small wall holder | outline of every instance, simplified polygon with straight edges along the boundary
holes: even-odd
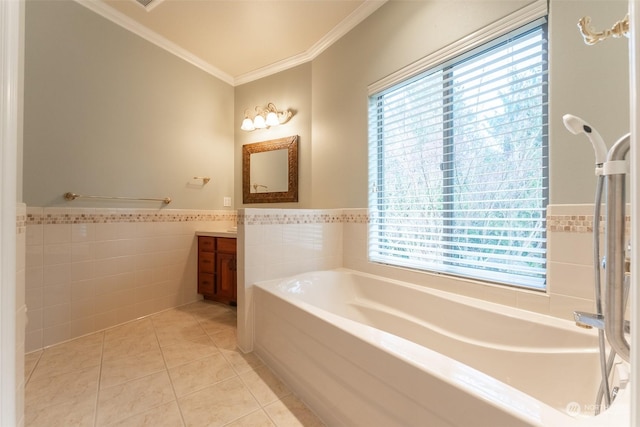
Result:
[[[203,185],[206,185],[211,179],[210,177],[204,176],[194,176],[193,179],[200,180],[202,180]]]

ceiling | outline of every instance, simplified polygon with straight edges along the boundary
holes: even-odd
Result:
[[[381,6],[387,0],[97,0],[75,0],[84,6],[192,63],[211,74],[234,86],[255,80],[312,60],[324,50]]]

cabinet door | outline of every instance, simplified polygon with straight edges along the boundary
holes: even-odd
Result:
[[[217,280],[216,297],[223,300],[231,302],[235,302],[236,298],[236,254],[222,253],[218,252],[216,256],[216,266]]]
[[[198,276],[198,293],[202,294],[206,296],[215,296],[215,276],[212,274],[200,273]]]

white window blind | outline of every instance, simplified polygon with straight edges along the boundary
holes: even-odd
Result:
[[[445,273],[505,284],[541,289],[545,288],[546,254],[545,214],[548,196],[547,139],[547,56],[546,23],[542,20],[456,58],[371,96],[369,114],[369,181],[371,189],[369,200],[369,256],[371,261]]]

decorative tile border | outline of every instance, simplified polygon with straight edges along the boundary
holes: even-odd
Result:
[[[165,211],[132,209],[85,209],[37,208],[27,208],[26,212],[18,212],[16,223],[17,233],[25,233],[27,225],[54,224],[112,223],[132,222],[136,223],[151,222],[168,222],[227,221],[245,225],[306,224],[326,224],[335,223],[368,224],[370,219],[366,208],[360,209],[337,209],[319,210],[287,209],[283,210],[275,209],[264,209],[264,213],[257,213],[255,209],[251,209],[251,213],[238,213],[226,210],[169,210]],[[593,229],[593,215],[548,215],[546,219],[547,231],[554,232],[585,233],[591,233]],[[631,221],[628,215],[625,222],[626,231],[629,232]],[[601,232],[604,226],[604,217],[601,217]]]
[[[181,222],[204,221],[236,221],[237,215],[235,211],[213,211],[173,210],[165,212],[122,209],[95,210],[91,211],[85,210],[70,210],[52,209],[51,213],[47,209],[29,208],[26,215],[26,225],[71,224],[94,223],[114,223],[133,222],[137,223],[150,222]]]
[[[547,215],[547,231],[556,232],[587,233],[593,232],[594,219],[594,215]],[[631,220],[630,216],[625,216],[625,231],[628,235],[630,231],[631,225]],[[600,232],[604,232],[605,218],[604,216],[600,216]]]
[[[278,211],[270,209],[262,213],[242,213],[238,214],[238,224],[248,225],[307,224],[355,223],[360,223],[364,224],[368,223],[369,219],[366,209],[354,210],[331,209],[329,210],[288,210]]]

